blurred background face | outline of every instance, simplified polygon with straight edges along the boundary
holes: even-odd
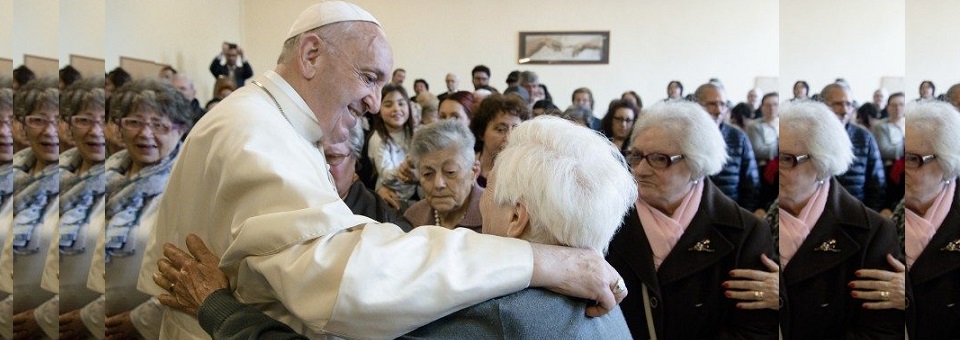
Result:
[[[232,65],[236,64],[239,54],[238,50],[235,48],[229,48],[225,54],[227,65]]]
[[[751,106],[756,107],[757,102],[760,97],[759,93],[755,90],[752,90],[748,92],[747,97],[747,101]]]
[[[475,88],[479,88],[480,87],[489,85],[489,77],[486,73],[482,72],[477,72],[473,73],[473,84]]]
[[[780,200],[785,202],[789,205],[803,204],[813,193],[817,188],[818,180],[819,182],[818,173],[813,161],[808,161],[798,164],[793,169],[788,169],[782,164],[779,169],[779,180]],[[781,130],[779,143],[780,153],[796,156],[807,155],[809,150],[804,142],[805,136],[802,129],[786,128]]]
[[[921,98],[926,99],[931,99],[933,96],[933,87],[928,84],[930,83],[925,82],[921,84],[919,91]]]
[[[417,167],[421,185],[425,191],[429,205],[440,213],[446,213],[457,210],[468,203],[468,197],[479,172],[479,167],[466,162],[455,147],[450,147],[439,151],[422,156]]]
[[[36,110],[24,118],[24,126],[28,142],[30,147],[36,156],[38,161],[45,163],[43,166],[58,162],[59,156],[59,143],[58,132],[59,108],[52,106],[44,106],[43,108]]]
[[[0,164],[10,163],[13,158],[13,142],[14,144],[13,135],[13,113],[12,109],[0,109]]]
[[[121,119],[121,135],[129,153],[138,166],[143,167],[158,163],[172,152],[178,143],[183,131],[182,126],[172,123],[169,118],[165,117],[151,109],[138,109],[131,114]]]
[[[106,148],[104,130],[104,125],[105,113],[103,108],[85,109],[70,118],[70,132],[76,144],[76,146],[83,160],[89,163],[94,164],[100,163],[104,161],[106,156]]]
[[[425,84],[421,82],[418,82],[414,84],[414,89],[416,94],[423,93],[421,92],[427,91],[426,85]]]
[[[675,83],[670,83],[668,86],[667,93],[669,98],[677,99],[681,97],[681,90],[680,86]]]
[[[878,90],[874,92],[873,97],[873,101],[879,108],[883,108],[885,105],[885,97],[882,91]]]
[[[825,94],[823,99],[827,106],[833,111],[843,124],[846,124],[853,115],[853,110],[854,110],[849,91],[838,88],[833,88]]]
[[[579,92],[574,95],[573,100],[573,104],[580,107],[590,110],[591,108],[590,95],[584,92]]]
[[[905,190],[904,195],[905,205],[916,212],[918,206],[925,205],[930,202],[938,195],[944,184],[945,173],[942,169],[939,161],[935,160],[916,168],[905,167]],[[904,148],[906,154],[913,154],[921,156],[930,155],[934,153],[933,145],[928,135],[923,135],[928,132],[907,127],[904,139]]]
[[[456,76],[452,74],[448,74],[445,79],[445,81],[447,88],[449,92],[456,92],[458,88],[458,80]]]
[[[400,130],[410,117],[410,107],[400,92],[396,91],[386,94],[383,99],[380,110],[380,114],[385,124],[389,130],[394,131]]]
[[[397,84],[402,84],[405,79],[406,74],[405,71],[395,71],[392,76],[392,83]]]
[[[521,119],[517,116],[501,112],[498,112],[495,118],[488,123],[483,136],[484,148],[483,152],[492,154],[495,157],[506,145],[511,131],[521,123]]]
[[[763,115],[763,119],[768,121],[779,117],[779,97],[771,96],[762,102],[760,108]]]
[[[905,107],[905,98],[902,96],[897,96],[890,99],[887,108],[889,115],[890,121],[898,121],[902,116],[903,111]]]
[[[728,110],[726,103],[725,93],[715,88],[705,88],[700,99],[700,104],[711,116],[718,124],[723,121]]]
[[[613,124],[612,129],[615,139],[625,140],[629,135],[632,130],[635,119],[635,113],[630,108],[618,108],[614,113],[612,124]]]
[[[802,83],[798,83],[794,85],[793,90],[794,97],[802,99],[803,98],[807,98],[808,92],[807,94],[807,89],[804,87]]]
[[[656,169],[651,166],[648,160],[644,160],[637,163],[631,164],[633,174],[637,181],[640,198],[652,206],[659,208],[675,205],[689,190],[695,177],[686,160],[679,161],[663,169]],[[645,155],[657,153],[670,156],[683,154],[675,132],[653,126],[641,131],[631,146],[630,153],[635,154],[641,153]]]
[[[466,113],[465,108],[458,102],[454,100],[445,100],[440,103],[438,112],[440,119],[456,119],[461,122],[467,126],[469,126],[470,120]]]

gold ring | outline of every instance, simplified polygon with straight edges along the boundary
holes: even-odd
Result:
[[[885,301],[889,301],[890,299],[890,292],[886,291],[882,291],[881,290],[880,295],[881,300]]]

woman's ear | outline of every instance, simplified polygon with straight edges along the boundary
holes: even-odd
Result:
[[[529,225],[529,213],[524,203],[518,202],[513,209],[510,220],[508,223],[507,236],[513,238],[519,238],[526,230]]]
[[[481,172],[481,165],[479,159],[480,158],[475,159],[475,160],[471,169],[473,177],[474,183],[477,180]]]

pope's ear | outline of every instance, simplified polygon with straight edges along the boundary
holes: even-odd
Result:
[[[323,42],[317,34],[311,33],[304,33],[300,39],[297,49],[297,63],[300,69],[301,74],[307,79],[311,79],[319,74],[319,66],[323,58],[322,54]]]
[[[511,218],[508,224],[507,235],[512,238],[519,238],[526,230],[529,225],[529,214],[526,207],[522,202],[518,202],[514,207],[512,211]]]

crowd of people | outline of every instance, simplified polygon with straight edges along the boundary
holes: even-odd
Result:
[[[24,66],[0,84],[0,221],[9,231],[1,234],[0,314],[0,339],[144,339],[381,338],[830,339],[834,338],[937,339],[955,336],[960,318],[950,311],[957,297],[960,244],[960,83],[938,96],[933,82],[921,82],[918,101],[907,103],[905,93],[878,89],[870,102],[858,103],[847,81],[839,78],[814,95],[807,81],[796,81],[791,100],[754,87],[736,106],[720,79],[710,79],[685,95],[681,81],[668,81],[665,98],[645,101],[632,89],[608,101],[606,112],[588,87],[577,88],[562,111],[540,76],[531,70],[509,72],[503,92],[491,85],[491,68],[479,64],[471,69],[472,91],[461,90],[456,73],[446,74],[444,92],[434,95],[425,79],[415,79],[410,94],[404,86],[408,71],[396,67],[382,28],[374,16],[353,4],[331,0],[308,7],[291,26],[276,67],[255,75],[240,46],[226,42],[210,65],[215,97],[201,107],[192,79],[167,65],[152,79],[135,79],[121,68],[87,79],[70,65],[60,70],[59,79],[36,77]]]

